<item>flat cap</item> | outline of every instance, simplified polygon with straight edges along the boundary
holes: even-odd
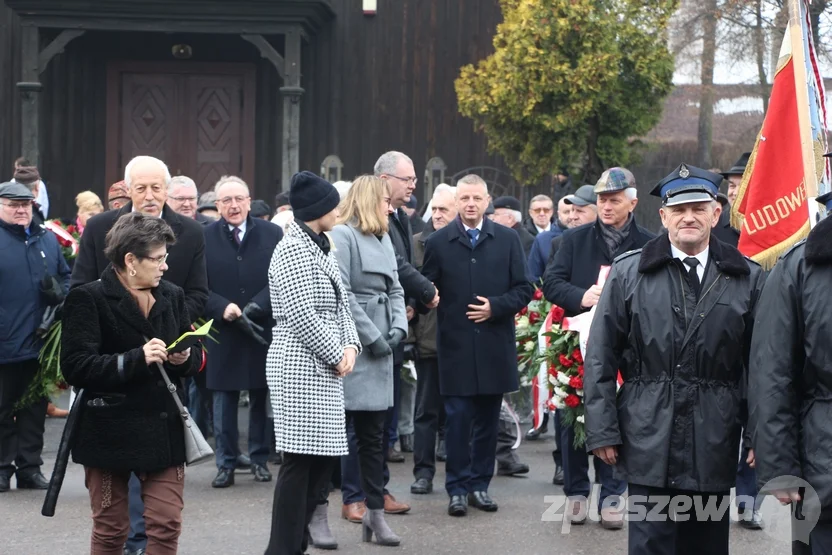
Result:
[[[521,204],[519,200],[512,196],[502,196],[494,199],[493,204],[494,209],[503,208],[522,212]]]
[[[23,184],[15,182],[0,183],[0,198],[3,198],[13,200],[34,200],[35,198],[29,187]]]
[[[614,167],[605,171],[598,180],[594,188],[594,194],[611,193],[621,191],[627,188],[635,188],[636,184],[635,177],[628,169],[620,167]]]
[[[597,201],[597,194],[594,192],[595,186],[591,185],[584,185],[579,187],[575,193],[564,197],[564,202],[571,205],[580,206],[595,205]]]
[[[658,183],[651,192],[651,195],[660,197],[664,206],[672,206],[686,203],[716,201],[720,185],[723,179],[722,175],[686,164],[682,164]]]

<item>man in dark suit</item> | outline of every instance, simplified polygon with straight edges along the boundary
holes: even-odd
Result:
[[[167,203],[175,212],[184,217],[193,219],[202,225],[206,225],[214,221],[197,211],[198,205],[198,191],[195,182],[189,177],[182,175],[171,177],[171,181],[168,187],[168,194]]]
[[[502,196],[493,200],[494,213],[489,219],[511,229],[515,230],[520,238],[527,261],[535,238],[522,224],[522,214],[520,201],[512,196]]]
[[[272,478],[267,465],[270,442],[266,411],[268,393],[265,371],[267,349],[271,339],[271,305],[268,286],[268,269],[275,247],[284,234],[279,226],[250,216],[251,201],[248,186],[240,178],[223,176],[216,185],[217,206],[222,218],[205,228],[207,270],[210,293],[205,309],[205,318],[214,320],[218,344],[212,345],[206,368],[206,385],[213,393],[214,421],[218,473],[212,484],[216,489],[234,485],[234,471],[239,459],[238,406],[240,391],[249,391],[250,404],[249,435],[249,456],[255,481],[268,483]],[[252,325],[252,319],[256,321],[257,330]]]
[[[483,217],[490,200],[486,184],[478,175],[467,175],[457,183],[458,218],[432,235],[426,243],[423,274],[445,294],[438,308],[438,348],[440,391],[445,398],[446,420],[446,490],[450,497],[448,511],[451,516],[465,516],[468,503],[487,512],[497,511],[497,506],[487,492],[494,470],[498,423],[503,394],[517,390],[519,386],[516,359],[514,319],[516,313],[530,302],[533,289],[526,277],[525,258],[518,234]]]
[[[633,213],[638,201],[635,177],[626,168],[612,168],[604,172],[594,188],[598,217],[596,222],[567,230],[564,234],[553,264],[546,269],[543,290],[546,299],[563,308],[569,317],[590,310],[598,301],[602,287],[597,284],[601,266],[609,266],[617,256],[631,250],[641,248],[653,235],[636,225]],[[564,493],[571,498],[565,518],[579,524],[585,521],[591,484],[588,478],[588,458],[585,450],[574,448],[574,429],[570,426],[561,426],[561,448],[564,479]],[[612,467],[595,458],[596,475],[602,484],[598,506],[602,507],[605,499],[621,496],[626,488],[626,482],[613,478]],[[603,507],[601,511],[601,525],[609,529],[623,528],[623,514],[620,507]]]
[[[201,316],[208,296],[208,290],[205,263],[205,244],[202,226],[192,219],[180,216],[167,205],[168,186],[171,180],[168,168],[161,160],[148,156],[138,156],[128,163],[125,170],[125,185],[132,201],[117,210],[111,210],[95,216],[89,220],[80,242],[78,254],[72,272],[70,288],[97,280],[109,263],[104,253],[106,235],[119,217],[135,210],[149,216],[160,217],[168,223],[176,235],[176,243],[169,248],[167,263],[169,268],[165,273],[165,279],[181,287],[184,291],[190,319],[195,320]],[[147,542],[143,517],[144,507],[141,498],[141,487],[135,474],[130,480],[129,501],[131,531],[124,553],[143,553]]]

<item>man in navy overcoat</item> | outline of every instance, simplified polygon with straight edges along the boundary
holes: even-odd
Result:
[[[446,490],[450,497],[448,512],[453,516],[465,516],[468,504],[488,512],[497,511],[497,505],[489,496],[487,490],[494,472],[497,432],[502,395],[518,389],[514,319],[516,314],[531,301],[533,289],[526,276],[525,256],[518,234],[483,217],[490,201],[486,183],[479,176],[467,175],[457,183],[458,218],[433,234],[426,242],[423,274],[434,283],[442,293],[438,311],[438,331],[437,335],[440,391],[445,400],[446,418]]]
[[[278,225],[249,217],[250,199],[248,186],[237,177],[223,177],[216,186],[217,204],[221,219],[205,227],[206,263],[210,293],[203,316],[214,321],[217,343],[208,341],[206,386],[213,394],[214,426],[218,472],[212,487],[228,487],[234,484],[234,469],[238,465],[239,443],[237,414],[240,391],[247,390],[250,395],[249,450],[252,472],[256,481],[266,482],[272,479],[267,466],[270,445],[266,411],[268,394],[265,372],[266,354],[271,338],[271,306],[268,287],[268,269],[274,249],[284,233]],[[251,322],[263,327],[255,332]]]

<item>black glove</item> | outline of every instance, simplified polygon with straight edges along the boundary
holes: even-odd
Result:
[[[255,302],[249,302],[242,311],[243,316],[245,316],[251,320],[257,320],[262,321],[268,315],[266,311]]]
[[[405,361],[419,361],[419,353],[418,346],[414,343],[406,343],[404,346],[404,355],[403,357]]]
[[[394,328],[388,333],[387,342],[391,349],[395,349],[399,344],[406,336],[405,332],[397,328]]]
[[[244,333],[252,338],[260,344],[268,347],[269,343],[260,334],[264,331],[263,327],[251,321],[245,313],[231,323],[235,325]]]
[[[385,338],[381,336],[371,344],[367,346],[370,351],[374,356],[379,357],[383,357],[392,354],[392,349]]]

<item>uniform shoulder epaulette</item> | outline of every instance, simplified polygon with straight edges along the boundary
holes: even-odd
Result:
[[[807,239],[806,237],[795,244],[781,255],[780,258],[783,258],[787,256],[792,252],[802,245],[806,243]]]
[[[619,261],[632,256],[636,254],[640,254],[642,250],[641,248],[632,250],[623,253],[616,257],[613,262],[619,262]]]

